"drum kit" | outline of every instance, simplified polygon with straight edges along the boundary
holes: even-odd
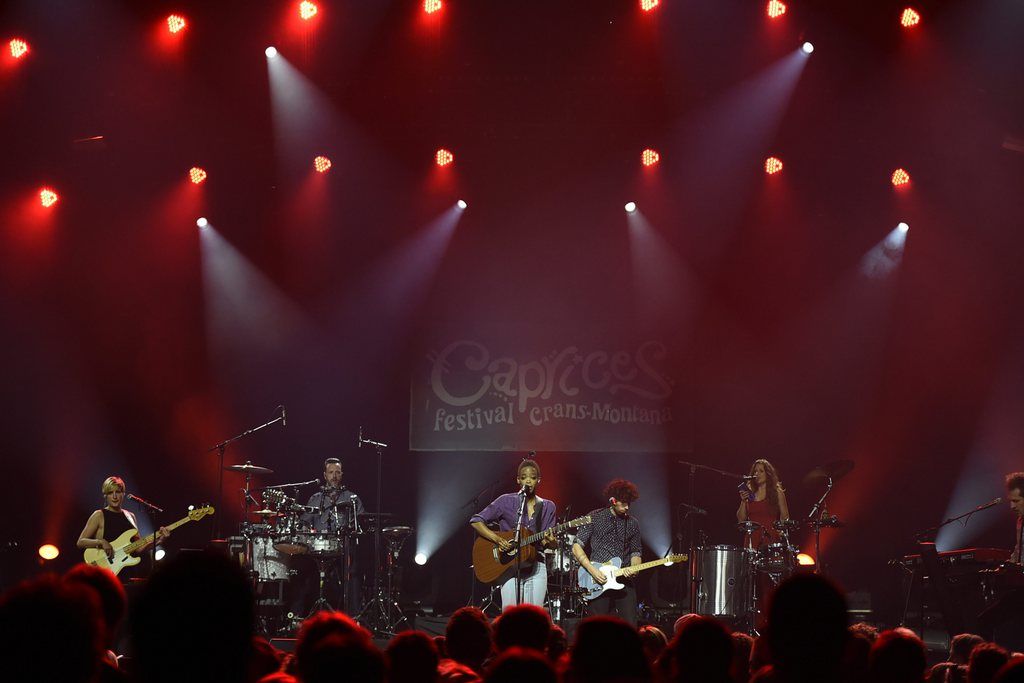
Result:
[[[821,528],[836,528],[843,525],[835,516],[824,513],[824,503],[835,481],[853,469],[853,461],[841,460],[816,468],[803,479],[805,483],[812,484],[823,480],[828,484],[825,492],[804,520],[787,519],[773,522],[770,530],[755,521],[737,522],[737,528],[745,534],[743,546],[696,544],[690,566],[691,578],[692,612],[744,625],[750,633],[756,633],[759,613],[764,593],[798,571],[800,549],[790,537],[803,526],[812,530],[815,538],[814,572],[821,569],[820,536]],[[754,542],[755,536],[766,541],[759,544]]]
[[[354,503],[349,500],[334,504],[332,512],[337,523],[331,531],[314,528],[310,520],[318,518],[328,508],[301,504],[297,500],[300,490],[317,484],[319,480],[251,488],[252,476],[272,474],[272,469],[247,463],[225,466],[225,470],[245,474],[244,518],[238,535],[228,539],[229,548],[252,578],[257,600],[257,611],[267,632],[290,630],[302,617],[287,612],[290,588],[299,573],[299,557],[306,556],[315,561],[318,577],[318,591],[309,613],[334,609],[325,595],[332,571],[336,566],[342,599],[341,608],[351,613],[355,606],[347,604],[352,567],[352,544],[362,537],[375,535],[378,530],[386,545],[386,554],[374,569],[383,573],[387,595],[377,595],[356,617],[357,621],[364,616],[375,623],[381,621],[376,611],[383,611],[391,631],[404,619],[398,606],[399,589],[394,580],[399,554],[405,542],[414,532],[413,527],[404,525],[383,525],[394,516],[389,513],[355,513]],[[379,609],[370,614],[372,603],[382,603]],[[338,508],[354,506],[338,515]],[[253,494],[261,496],[259,502]]]

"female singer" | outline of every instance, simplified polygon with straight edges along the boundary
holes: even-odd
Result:
[[[751,535],[751,542],[754,548],[779,541],[780,535],[773,525],[774,521],[790,519],[785,493],[774,466],[765,459],[759,459],[754,461],[749,474],[755,478],[747,481],[739,493],[741,501],[736,515],[739,522],[751,521],[762,525]]]

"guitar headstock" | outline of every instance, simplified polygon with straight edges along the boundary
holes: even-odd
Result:
[[[590,515],[585,515],[570,521],[568,524],[570,528],[575,528],[592,522],[592,519]]]
[[[687,562],[689,558],[687,554],[678,554],[674,555],[670,555],[665,558],[666,562],[665,561],[666,566],[677,563]]]
[[[188,516],[191,521],[197,521],[208,515],[214,514],[214,507],[209,505],[202,507],[193,509],[188,512]]]

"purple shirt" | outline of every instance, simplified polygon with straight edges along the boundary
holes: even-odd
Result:
[[[470,518],[470,523],[479,522],[490,524],[497,522],[499,526],[499,531],[508,531],[516,527],[516,518],[521,501],[519,495],[513,492],[499,496],[479,513]],[[544,499],[537,494],[534,508],[535,518],[528,518],[528,507],[524,510],[523,523],[531,532],[544,531],[555,525],[556,511],[555,505],[552,501]],[[540,503],[540,528],[536,526],[537,503]]]

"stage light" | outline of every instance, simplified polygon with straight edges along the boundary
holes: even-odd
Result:
[[[313,18],[318,12],[318,6],[312,2],[305,0],[299,4],[299,15],[301,19],[307,21]]]
[[[16,38],[9,41],[9,46],[10,52],[13,58],[18,59],[22,58],[29,50],[28,42]]]
[[[197,185],[203,183],[207,179],[208,175],[206,171],[199,167],[192,167],[189,171],[189,177],[191,182]]]
[[[196,224],[199,228],[203,228],[207,227],[208,223],[208,221],[205,217],[201,217],[196,220]]]
[[[910,181],[910,176],[908,172],[902,168],[898,168],[892,173],[891,180],[893,186],[898,187],[908,184]]]
[[[443,149],[438,149],[435,155],[435,161],[438,166],[442,167],[450,165],[454,162],[454,156],[451,151],[441,148]]]
[[[277,50],[274,46],[270,46],[265,49],[265,54],[267,58],[275,58],[278,54]]]
[[[640,0],[640,6],[643,11],[649,12],[655,9],[659,4],[659,0]]]
[[[155,551],[155,555],[154,559],[157,561],[161,561],[165,556],[165,552],[164,547],[158,546]]]
[[[424,10],[427,14],[432,14],[442,9],[443,5],[441,0],[424,0],[423,6]]]
[[[59,556],[60,553],[58,548],[52,544],[45,544],[39,547],[38,552],[39,557],[47,561],[55,559]]]
[[[798,565],[803,566],[813,566],[815,562],[814,558],[810,555],[806,553],[798,553],[797,557],[797,561]]]
[[[771,0],[767,3],[766,10],[767,16],[771,19],[777,19],[786,13],[787,7],[784,3],[779,0]]]
[[[461,210],[465,210],[468,206],[467,202],[461,199],[460,198],[457,202],[457,207]]]
[[[652,149],[648,148],[642,151],[641,160],[643,165],[648,167],[657,164],[660,159],[659,153]]]
[[[427,560],[427,556],[421,552],[415,555],[414,559],[417,565],[425,565]]]
[[[897,229],[901,232],[905,234],[909,231],[909,226],[906,222],[901,222],[897,224]]]
[[[167,17],[167,22],[169,33],[176,34],[186,28],[187,24],[185,18],[176,14],[172,14]]]
[[[59,199],[59,195],[53,190],[49,188],[42,188],[39,193],[41,205],[47,208],[52,207]]]
[[[809,55],[814,51],[814,47],[812,43],[808,42],[804,42],[801,49],[804,53]]]
[[[783,162],[779,159],[775,157],[768,157],[765,162],[765,172],[770,175],[778,174],[783,168]]]
[[[331,168],[332,164],[330,159],[326,156],[320,155],[313,160],[314,169],[319,173],[325,173]]]
[[[624,208],[627,213],[633,213],[637,210],[637,206],[635,202],[631,201],[625,204]]]
[[[905,8],[901,15],[900,23],[905,28],[909,28],[915,26],[921,22],[921,15],[912,8]]]

